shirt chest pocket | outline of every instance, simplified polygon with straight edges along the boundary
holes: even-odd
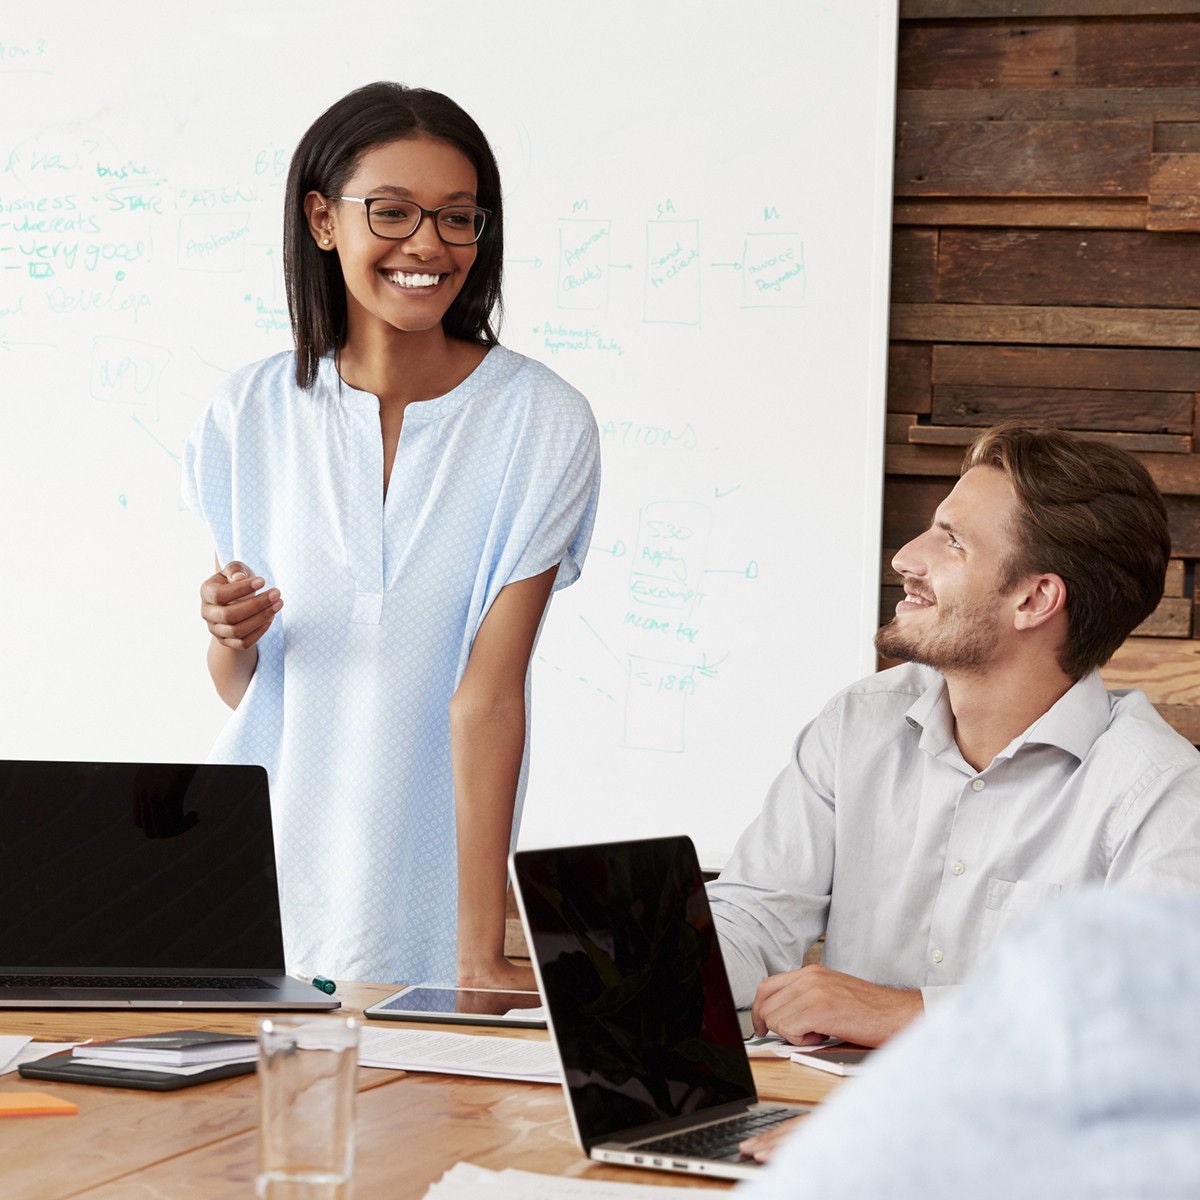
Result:
[[[990,946],[1007,926],[1062,895],[1062,883],[1044,883],[1038,880],[1004,880],[993,875],[988,881],[988,892],[984,901],[983,938],[984,947]]]
[[[1031,913],[1045,903],[1057,899],[1063,891],[1063,884],[1024,880],[1009,880],[992,877],[988,880],[985,904],[991,919],[1002,922]]]
[[[1010,880],[991,876],[987,882],[985,906],[977,928],[977,953],[981,958],[1011,926],[1018,923],[1039,907],[1058,898],[1063,890],[1063,884],[1024,880]]]

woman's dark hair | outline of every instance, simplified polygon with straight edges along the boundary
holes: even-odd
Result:
[[[414,88],[392,82],[375,82],[355,90],[333,104],[306,130],[291,160],[286,189],[283,249],[286,291],[297,356],[297,384],[305,389],[314,385],[320,358],[341,346],[346,336],[347,310],[344,283],[337,254],[321,251],[313,242],[304,208],[305,196],[312,191],[336,197],[356,171],[361,155],[372,147],[423,133],[455,146],[470,160],[477,174],[477,203],[490,211],[474,265],[442,322],[448,336],[495,346],[501,310],[501,281],[503,254],[503,211],[498,167],[488,141],[474,120],[450,98],[436,91]]]

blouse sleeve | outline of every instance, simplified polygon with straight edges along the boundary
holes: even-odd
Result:
[[[221,564],[235,558],[233,546],[231,442],[227,430],[223,428],[214,402],[205,412],[194,428],[184,447],[183,455],[181,489],[183,502],[205,522]]]
[[[540,513],[532,514],[531,533],[527,543],[508,574],[507,582],[534,576],[547,569],[557,561],[560,565],[553,585],[555,590],[569,586],[580,576],[593,530],[599,494],[600,472],[598,440],[593,423],[582,432],[573,453],[557,473],[547,471]]]
[[[592,413],[582,395],[562,385],[567,394],[555,397],[548,413],[532,405],[513,451],[497,506],[490,545],[476,597],[476,618],[479,623],[502,588],[507,584],[536,576],[558,564],[554,590],[566,587],[578,579],[588,550],[595,519],[600,487],[599,436]]]

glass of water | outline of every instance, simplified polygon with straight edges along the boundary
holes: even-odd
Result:
[[[261,1200],[350,1200],[354,1158],[354,1129],[359,1023],[352,1018],[284,1015],[261,1019],[258,1024],[260,1108],[256,1194]]]

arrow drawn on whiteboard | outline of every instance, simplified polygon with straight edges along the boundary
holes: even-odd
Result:
[[[174,462],[179,463],[181,460],[179,455],[169,447],[148,428],[138,417],[134,415],[130,419],[145,432],[160,448],[164,450]]]
[[[708,663],[707,654],[702,654],[702,659],[701,663],[695,665],[693,669],[697,671],[703,676],[709,678],[716,678],[719,673],[718,668],[729,656],[728,652],[719,659],[712,663]]]
[[[522,259],[510,258],[505,260],[507,264],[520,265],[531,265],[536,269],[540,269],[542,262],[539,256],[531,259]]]
[[[714,495],[716,499],[720,499],[732,494],[740,489],[742,485],[738,484],[730,488],[722,489],[714,485]]]
[[[706,568],[702,574],[728,574],[741,575],[748,579],[756,579],[759,574],[759,564],[754,560],[750,560],[744,568]]]
[[[575,680],[579,683],[591,688],[609,701],[614,704],[618,703],[617,698],[602,686],[592,684],[589,679],[581,675],[576,675]],[[567,675],[567,670],[553,662],[539,651],[536,655],[536,661],[561,675]]]
[[[594,543],[589,543],[589,552],[610,554],[614,558],[623,557],[626,552],[627,547],[623,540],[619,539],[610,546],[598,546]]]
[[[232,373],[236,366],[232,367],[219,365],[204,358],[194,346],[190,348],[195,357],[205,366],[213,370],[227,375]]]
[[[598,632],[585,618],[581,616],[580,620],[601,646],[614,660],[623,671],[625,670],[625,664],[621,658],[611,649]]]

